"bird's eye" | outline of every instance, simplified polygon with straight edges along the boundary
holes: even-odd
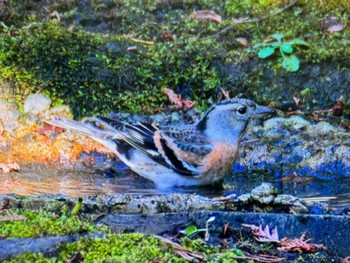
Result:
[[[247,107],[241,107],[237,110],[238,112],[238,113],[242,114],[242,115],[246,113],[247,111]]]

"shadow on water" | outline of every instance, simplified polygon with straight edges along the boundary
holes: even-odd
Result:
[[[24,196],[29,195],[52,194],[60,194],[75,197],[88,197],[102,195],[111,195],[121,193],[146,193],[153,194],[182,193],[194,193],[205,196],[218,196],[233,193],[238,195],[250,192],[255,187],[259,185],[263,182],[269,182],[273,184],[277,190],[278,194],[288,194],[304,198],[331,197],[338,197],[330,202],[332,205],[341,207],[350,206],[350,177],[345,177],[328,180],[324,180],[313,177],[277,177],[272,174],[261,172],[249,172],[235,173],[228,177],[224,184],[224,189],[217,187],[185,188],[168,189],[166,190],[155,189],[154,185],[150,182],[127,169],[121,169],[119,173],[101,172],[96,173],[84,172],[67,172],[48,170],[43,170],[32,172],[15,172],[2,175],[0,182],[0,194],[16,194]]]

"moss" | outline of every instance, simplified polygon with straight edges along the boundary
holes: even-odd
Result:
[[[80,220],[76,217],[66,216],[68,215],[63,214],[59,216],[56,214],[50,212],[40,211],[37,212],[29,210],[16,209],[11,211],[18,215],[24,216],[28,219],[20,221],[9,221],[1,222],[0,229],[0,234],[8,237],[9,238],[17,238],[36,237],[50,235],[63,235],[73,233],[85,233],[90,232],[94,230],[94,226],[86,222]]]
[[[296,55],[301,61],[300,69],[307,63],[320,63],[326,61],[332,61],[348,68],[350,30],[346,27],[343,31],[332,34],[324,34],[323,29],[324,19],[333,15],[345,26],[349,21],[349,4],[345,0],[333,1],[298,1],[294,6],[276,14],[285,5],[285,1],[278,0],[212,1],[203,0],[195,1],[146,1],[141,5],[139,0],[91,1],[90,5],[80,6],[79,1],[62,0],[49,7],[60,12],[62,22],[50,20],[50,16],[29,1],[11,1],[6,10],[13,13],[5,21],[9,28],[2,28],[2,36],[0,40],[0,82],[10,82],[20,104],[29,92],[41,92],[50,96],[56,104],[66,103],[70,105],[76,118],[94,114],[106,114],[112,111],[125,111],[137,113],[156,108],[162,108],[168,100],[162,92],[163,87],[172,88],[186,98],[197,101],[202,108],[215,101],[221,87],[231,91],[231,95],[250,96],[261,101],[267,99],[265,83],[261,82],[265,69],[272,69],[275,74],[284,70],[276,62],[279,58],[275,56],[263,61],[259,60],[255,51],[238,43],[235,38],[244,37],[252,44],[261,43],[275,33],[284,33],[286,42],[299,37],[309,43],[311,47],[296,50]],[[229,68],[252,60],[260,61],[256,72],[248,73],[242,82],[235,80],[235,72]],[[191,11],[205,9],[213,10],[223,16],[223,24],[218,24],[212,21],[189,18]],[[265,18],[255,23],[249,22],[240,23],[225,33],[213,36],[218,32],[230,25],[239,17]],[[100,26],[113,34],[92,33]],[[134,39],[149,41],[148,45]],[[20,13],[22,19],[17,19]]]
[[[189,261],[174,252],[174,248],[168,244],[164,243],[154,236],[137,233],[121,234],[116,234],[108,233],[105,238],[97,238],[91,239],[87,238],[83,238],[76,242],[64,245],[59,245],[57,248],[59,255],[53,258],[48,258],[40,254],[26,253],[13,258],[4,262],[63,262],[72,257],[73,254],[78,251],[82,254],[85,262],[173,262],[181,263]],[[199,253],[203,254],[206,262],[217,262],[222,263],[229,262],[236,263],[235,256],[243,256],[242,252],[238,249],[221,250],[216,247],[203,244],[204,243],[196,239],[190,250],[194,253]]]

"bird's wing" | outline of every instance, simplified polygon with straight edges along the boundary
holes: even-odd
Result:
[[[114,129],[118,134],[118,144],[120,144],[120,139],[127,144],[123,146],[125,151],[129,151],[131,147],[140,151],[155,161],[177,172],[182,175],[190,176],[194,176],[198,175],[202,158],[213,149],[202,134],[191,127],[186,128],[186,126],[180,129],[172,128],[166,128],[163,130],[154,125],[142,123],[132,124],[125,124],[121,127],[120,123],[107,118],[98,116],[97,119]],[[120,151],[123,149],[117,149]]]

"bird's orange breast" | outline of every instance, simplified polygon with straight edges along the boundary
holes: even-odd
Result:
[[[229,172],[234,162],[237,158],[238,152],[238,147],[227,143],[219,142],[221,143],[215,143],[213,151],[204,158],[202,162],[203,166],[203,180],[211,180],[215,181],[219,180]]]

